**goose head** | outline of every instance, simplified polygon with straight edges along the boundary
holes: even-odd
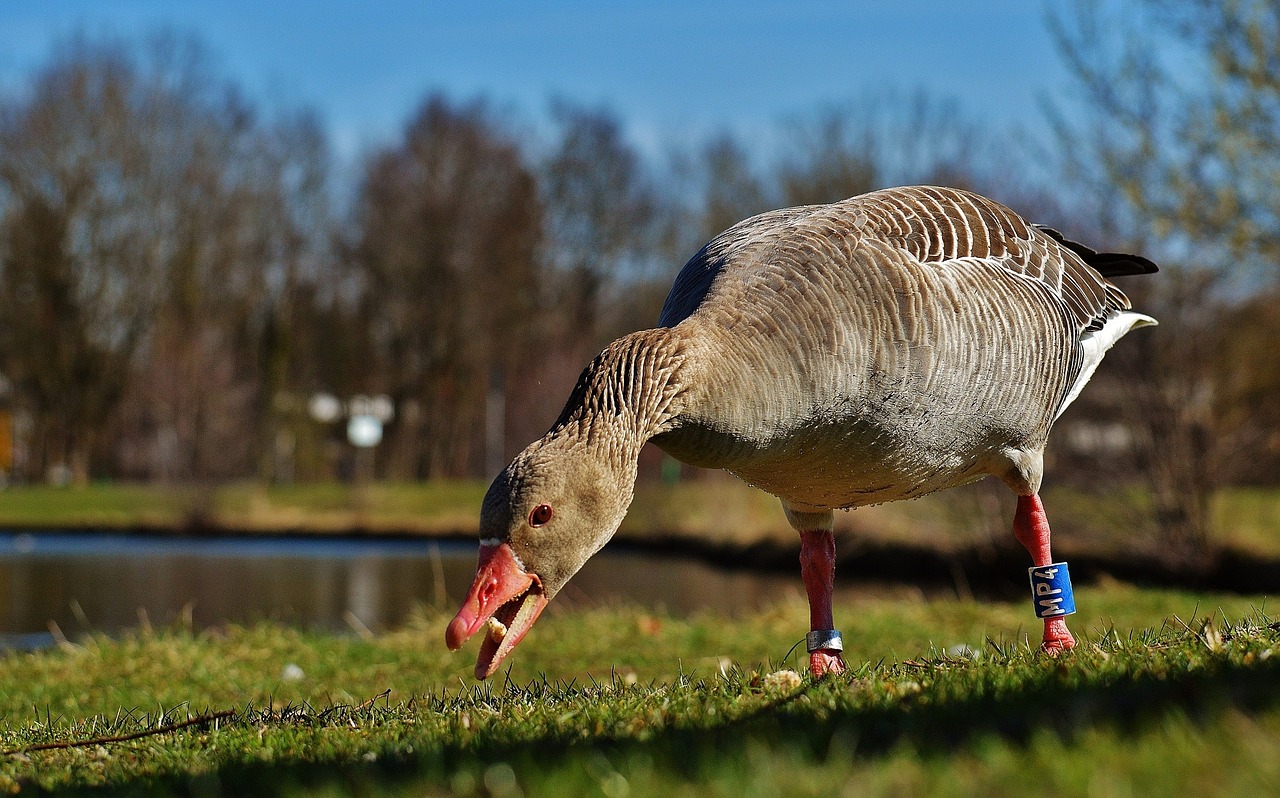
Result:
[[[486,679],[521,640],[557,592],[616,532],[633,497],[635,477],[634,459],[609,457],[616,448],[574,426],[552,434],[526,448],[491,484],[481,509],[479,558],[476,576],[460,610],[446,629],[446,643],[453,651],[484,627],[488,629],[475,666],[476,679]]]

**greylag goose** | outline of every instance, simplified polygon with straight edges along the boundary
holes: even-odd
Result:
[[[1074,609],[1063,566],[1050,557],[1050,529],[1038,495],[1049,428],[1090,378],[1106,351],[1129,330],[1156,321],[1137,312],[1107,276],[1155,272],[1155,265],[1142,257],[1097,252],[1030,223],[994,201],[960,190],[924,186],[886,189],[832,204],[774,210],[743,221],[711,240],[681,269],[655,327],[613,341],[583,372],[556,423],[495,478],[482,504],[477,576],[445,636],[451,650],[486,628],[475,669],[477,679],[491,675],[562,587],[616,532],[632,500],[639,452],[646,440],[695,467],[723,469],[778,497],[801,542],[800,566],[810,605],[810,670],[815,677],[844,670],[841,638],[831,618],[834,569],[833,511],[915,497],[994,475],[1018,495],[1013,532],[1030,553],[1033,602],[1044,621],[1043,648],[1053,653],[1075,645],[1063,617]]]

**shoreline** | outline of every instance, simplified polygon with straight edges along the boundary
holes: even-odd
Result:
[[[937,547],[837,534],[837,581],[849,583],[879,583],[950,589],[962,598],[1013,600],[1026,594],[1027,554],[1015,543]],[[1058,559],[1069,560],[1076,584],[1118,581],[1145,587],[1187,588],[1242,595],[1280,593],[1280,558],[1262,556],[1232,547],[1218,547],[1196,562],[1163,560],[1142,554],[1091,551],[1062,542]],[[24,534],[151,538],[157,540],[263,540],[313,542],[395,541],[433,543],[464,547],[476,544],[476,533],[471,530],[428,531],[412,529],[352,526],[339,529],[291,528],[263,528],[199,522],[180,525],[148,524],[100,524],[70,525],[0,524],[0,534],[16,536]],[[696,561],[730,571],[799,574],[797,559],[800,546],[769,539],[746,543],[707,540],[671,531],[621,536],[608,544],[610,551]]]

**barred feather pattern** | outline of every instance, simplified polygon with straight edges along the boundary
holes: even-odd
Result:
[[[1038,491],[1049,428],[1101,356],[1087,362],[1081,342],[1131,305],[1123,293],[1074,253],[1000,204],[967,192],[926,186],[879,191],[831,205],[783,209],[745,220],[711,241],[680,271],[659,320],[674,330],[692,354],[682,371],[688,389],[658,445],[694,465],[724,468],[776,495],[796,513],[870,504],[917,496],[994,473],[1021,494]]]
[[[823,225],[814,232],[863,240],[876,238],[924,264],[943,264],[963,258],[984,259],[1006,270],[1041,282],[1065,303],[1080,333],[1100,328],[1109,316],[1132,305],[1120,289],[1089,266],[1079,256],[1001,204],[971,192],[946,187],[916,186],[881,190],[827,206],[805,206],[772,211],[744,221],[714,239],[693,258],[678,277],[662,313],[660,324],[670,327],[694,311],[729,254],[747,251],[760,244],[769,242],[779,229],[789,228],[802,235],[804,226],[821,218]]]
[[[1116,311],[1131,308],[1128,298],[1113,284],[1089,266],[1078,256],[1001,204],[972,193],[956,189],[926,186],[877,191],[847,203],[866,215],[870,223],[863,228],[867,234],[878,234],[924,263],[942,263],[964,257],[991,259],[1004,268],[1042,282],[1066,303],[1081,332],[1100,329],[1105,320]]]
[[[625,437],[642,443],[660,432],[673,415],[672,408],[681,393],[681,383],[675,378],[684,356],[682,342],[667,329],[659,328],[630,334],[613,342],[584,369],[549,435],[573,434],[589,442],[603,430],[622,431]]]

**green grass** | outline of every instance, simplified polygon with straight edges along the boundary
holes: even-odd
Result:
[[[94,484],[84,487],[22,486],[0,491],[0,528],[42,527],[181,528],[193,519],[239,531],[404,533],[430,535],[473,534],[486,485],[477,481],[436,481],[425,483],[376,483],[362,487],[331,483],[269,487],[246,483],[206,488]],[[775,499],[730,477],[719,475],[669,486],[648,483],[638,486],[636,499],[618,534],[620,541],[672,536],[713,543],[748,545],[763,542],[794,544],[795,538]],[[837,514],[836,529],[848,537],[945,549],[1010,541],[1014,499],[1002,485],[991,480],[919,499]],[[1049,488],[1044,497],[1063,555],[1075,552],[1155,551],[1159,546],[1144,515],[1147,503],[1136,493],[1085,494],[1071,489]],[[1280,556],[1280,490],[1240,487],[1221,491],[1212,507],[1217,536],[1210,543],[1267,556]]]
[[[1214,524],[1220,539],[1228,541],[1243,550],[1273,556],[1280,552],[1280,492],[1273,489],[1259,488],[1238,488],[1222,492],[1216,499],[1213,505]]]
[[[0,525],[12,528],[35,527],[90,527],[163,526],[177,524],[189,510],[198,504],[195,491],[156,486],[91,484],[83,487],[11,486],[0,492]]]
[[[468,677],[476,645],[450,655],[440,642],[445,617],[425,612],[404,629],[365,639],[312,634],[270,626],[192,632],[174,629],[0,658],[0,750],[142,732],[210,710],[234,710],[219,721],[140,738],[0,756],[0,787],[83,788],[106,786],[141,793],[248,794],[291,790],[310,794],[679,795],[1269,794],[1280,784],[1280,636],[1260,598],[1201,595],[1110,585],[1079,590],[1078,649],[1056,660],[1038,655],[1026,641],[1039,627],[1023,605],[874,597],[837,607],[854,672],[842,678],[775,686],[766,677],[784,668],[802,669],[802,652],[787,653],[807,625],[804,601],[793,597],[762,613],[731,621],[710,614],[679,618],[627,608],[564,612],[554,605],[514,655],[508,676],[478,687]]]
[[[446,534],[473,531],[486,486],[476,481],[435,481],[427,483],[378,483],[362,486],[328,483],[265,487],[251,483],[236,483],[215,487],[112,484],[101,483],[84,486],[18,486],[0,490],[0,528],[182,528],[196,521],[240,531],[279,532],[298,531],[343,533],[353,531]]]

